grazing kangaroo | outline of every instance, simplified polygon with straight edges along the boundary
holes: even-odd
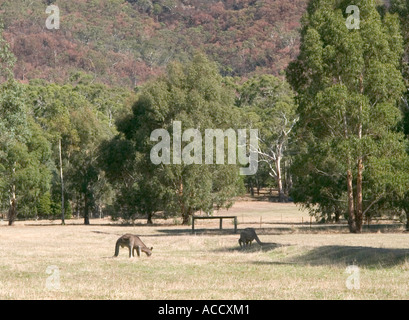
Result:
[[[254,228],[245,228],[240,234],[240,238],[238,241],[240,245],[240,247],[244,247],[251,244],[253,240],[256,240],[259,245],[262,245],[262,243],[259,239],[256,233]]]
[[[118,239],[116,243],[115,252],[114,256],[117,257],[119,253],[119,247],[128,247],[129,249],[129,258],[134,257],[134,250],[137,250],[137,254],[139,258],[142,250],[147,256],[151,256],[153,248],[153,247],[149,248],[142,242],[138,236],[130,234],[125,234]]]

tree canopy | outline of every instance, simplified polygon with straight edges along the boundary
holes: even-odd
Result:
[[[166,215],[181,215],[184,223],[188,223],[188,218],[195,212],[201,210],[210,213],[216,208],[231,206],[233,198],[240,190],[242,183],[237,165],[233,164],[205,164],[203,150],[191,150],[192,156],[200,156],[200,164],[188,164],[180,162],[154,164],[151,158],[151,151],[155,144],[151,139],[152,132],[157,129],[163,129],[175,136],[175,122],[179,122],[181,132],[194,128],[203,136],[206,128],[228,129],[235,128],[239,122],[240,113],[234,107],[234,92],[225,86],[215,64],[211,62],[203,54],[197,54],[191,62],[184,66],[179,63],[169,64],[166,74],[146,84],[133,107],[131,114],[118,122],[118,129],[121,134],[104,147],[106,157],[102,164],[107,172],[107,176],[114,180],[122,179],[127,176],[121,199],[127,199],[126,203],[121,203],[121,210],[129,209],[134,213],[146,213],[149,221],[155,212],[162,212]],[[181,142],[181,149],[185,148],[194,136],[190,136]],[[174,146],[169,150],[170,158],[174,160],[175,150]],[[111,167],[112,161],[116,161],[117,165]],[[113,148],[114,153],[106,148]],[[123,152],[123,147],[130,152]],[[120,148],[113,146],[120,144]]]
[[[303,20],[301,51],[298,58],[288,66],[288,78],[298,95],[300,121],[298,131],[301,143],[300,153],[294,166],[294,172],[297,182],[294,191],[295,200],[307,206],[324,214],[331,212],[339,215],[341,212],[347,216],[351,232],[361,232],[363,218],[376,205],[396,191],[400,193],[407,187],[407,174],[402,164],[407,163],[406,148],[403,134],[397,130],[401,119],[399,103],[405,89],[401,72],[399,68],[403,49],[403,40],[401,35],[397,16],[387,13],[383,17],[378,11],[374,1],[357,1],[360,11],[360,29],[349,30],[345,25],[347,1],[312,0]]]

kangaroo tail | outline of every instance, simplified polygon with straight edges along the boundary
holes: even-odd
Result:
[[[117,240],[115,248],[115,252],[114,256],[117,257],[119,253],[120,241],[121,240]]]

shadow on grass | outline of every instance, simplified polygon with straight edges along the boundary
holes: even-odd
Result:
[[[213,251],[217,252],[238,252],[247,253],[263,251],[264,252],[271,251],[281,247],[287,246],[289,246],[285,244],[275,243],[264,242],[260,245],[256,243],[251,245],[252,246],[242,247],[242,249],[239,245],[232,247],[230,247],[218,248]]]
[[[311,250],[306,254],[296,259],[295,262],[306,263],[312,265],[337,265],[341,264],[348,265],[355,264],[359,266],[376,267],[374,266],[383,267],[391,267],[399,264],[405,261],[409,256],[409,249],[385,248],[380,248],[356,246],[337,246],[324,246]]]
[[[164,235],[193,235],[191,236],[198,235],[216,235],[214,236],[227,235],[238,234],[239,236],[239,232],[235,233],[233,229],[221,229],[223,230],[217,229],[195,229],[194,233],[192,233],[192,229],[191,228],[181,229],[177,228],[179,229],[174,228],[176,229],[159,229],[157,230],[158,232],[163,234]]]
[[[285,260],[267,262],[265,261],[260,263],[273,265],[277,264],[281,265],[286,264],[292,265],[297,264],[302,265],[323,266],[327,265],[332,266],[342,266],[355,265],[365,267],[379,267],[384,268],[396,266],[402,263],[409,258],[409,249],[393,248],[380,248],[357,246],[348,246],[333,245],[329,246],[323,246],[315,248],[300,256],[290,258]]]

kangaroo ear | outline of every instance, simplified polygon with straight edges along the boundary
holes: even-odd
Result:
[[[153,247],[151,247],[150,249],[152,252],[153,248]]]

